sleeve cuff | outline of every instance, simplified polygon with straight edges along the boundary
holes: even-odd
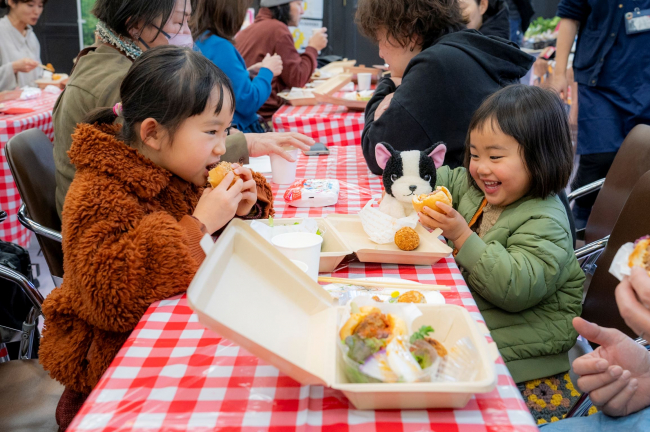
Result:
[[[245,134],[241,133],[237,133],[226,138],[226,152],[221,159],[228,162],[237,163],[241,165],[249,163],[249,158],[247,142]]]
[[[265,67],[261,67],[259,71],[257,76],[266,81],[270,84],[272,82],[273,76],[273,72],[269,69]]]
[[[183,230],[186,236],[188,241],[187,245],[191,255],[199,265],[202,263],[206,256],[201,247],[200,242],[202,238],[207,231],[204,225],[197,219],[186,214],[178,223]]]
[[[471,273],[487,247],[486,243],[475,233],[472,233],[470,237],[465,242],[455,258],[458,264],[466,270]]]

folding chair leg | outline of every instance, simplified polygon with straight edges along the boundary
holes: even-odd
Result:
[[[22,326],[22,336],[20,346],[20,359],[25,360],[30,359],[33,345],[33,338],[39,314],[33,306],[28,316]]]

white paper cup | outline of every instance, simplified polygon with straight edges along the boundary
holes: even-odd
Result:
[[[371,73],[358,73],[357,76],[358,87],[357,88],[358,91],[366,91],[371,89],[372,75]]]
[[[295,181],[297,164],[298,149],[291,147],[284,150],[296,160],[295,162],[289,162],[281,156],[274,153],[270,153],[270,159],[272,174],[272,182],[278,184],[291,184]]]
[[[313,280],[317,281],[320,258],[321,247],[323,239],[320,235],[310,233],[298,232],[286,233],[275,236],[271,241],[272,243],[283,255],[292,260],[297,260],[306,264],[308,268],[307,273]]]
[[[297,260],[291,259],[292,262],[303,271],[303,272],[308,273],[308,267],[306,263]]]

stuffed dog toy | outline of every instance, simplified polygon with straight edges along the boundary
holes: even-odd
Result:
[[[442,165],[446,151],[444,143],[440,142],[423,151],[414,150],[399,152],[395,150],[388,143],[378,143],[375,148],[375,154],[378,165],[383,169],[383,184],[386,193],[379,206],[379,210],[395,218],[409,217],[414,211],[412,200],[413,196],[430,193],[435,189],[436,177],[436,169]]]

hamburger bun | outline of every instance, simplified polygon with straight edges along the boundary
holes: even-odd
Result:
[[[369,306],[360,307],[359,313],[352,314],[340,330],[339,335],[341,340],[345,340],[349,336],[351,336],[366,317],[372,313],[381,313],[380,308]],[[388,329],[391,335],[389,340],[396,336],[406,335],[407,333],[406,323],[402,319],[391,314],[381,315],[385,316],[388,325]]]
[[[632,253],[630,254],[628,264],[630,268],[635,267],[640,267],[645,269],[650,276],[650,238],[645,237],[638,240]]]
[[[210,170],[208,174],[208,181],[212,188],[216,188],[221,182],[226,175],[233,170],[231,163],[223,161],[219,163],[216,167]],[[239,175],[235,174],[233,179],[231,183],[228,188],[232,187],[240,177]]]
[[[439,202],[441,202],[451,206],[452,204],[452,197],[448,189],[443,186],[439,186],[433,192],[429,194],[425,194],[414,196],[412,200],[414,209],[417,213],[421,212],[425,206],[442,213],[446,213],[436,205]]]

